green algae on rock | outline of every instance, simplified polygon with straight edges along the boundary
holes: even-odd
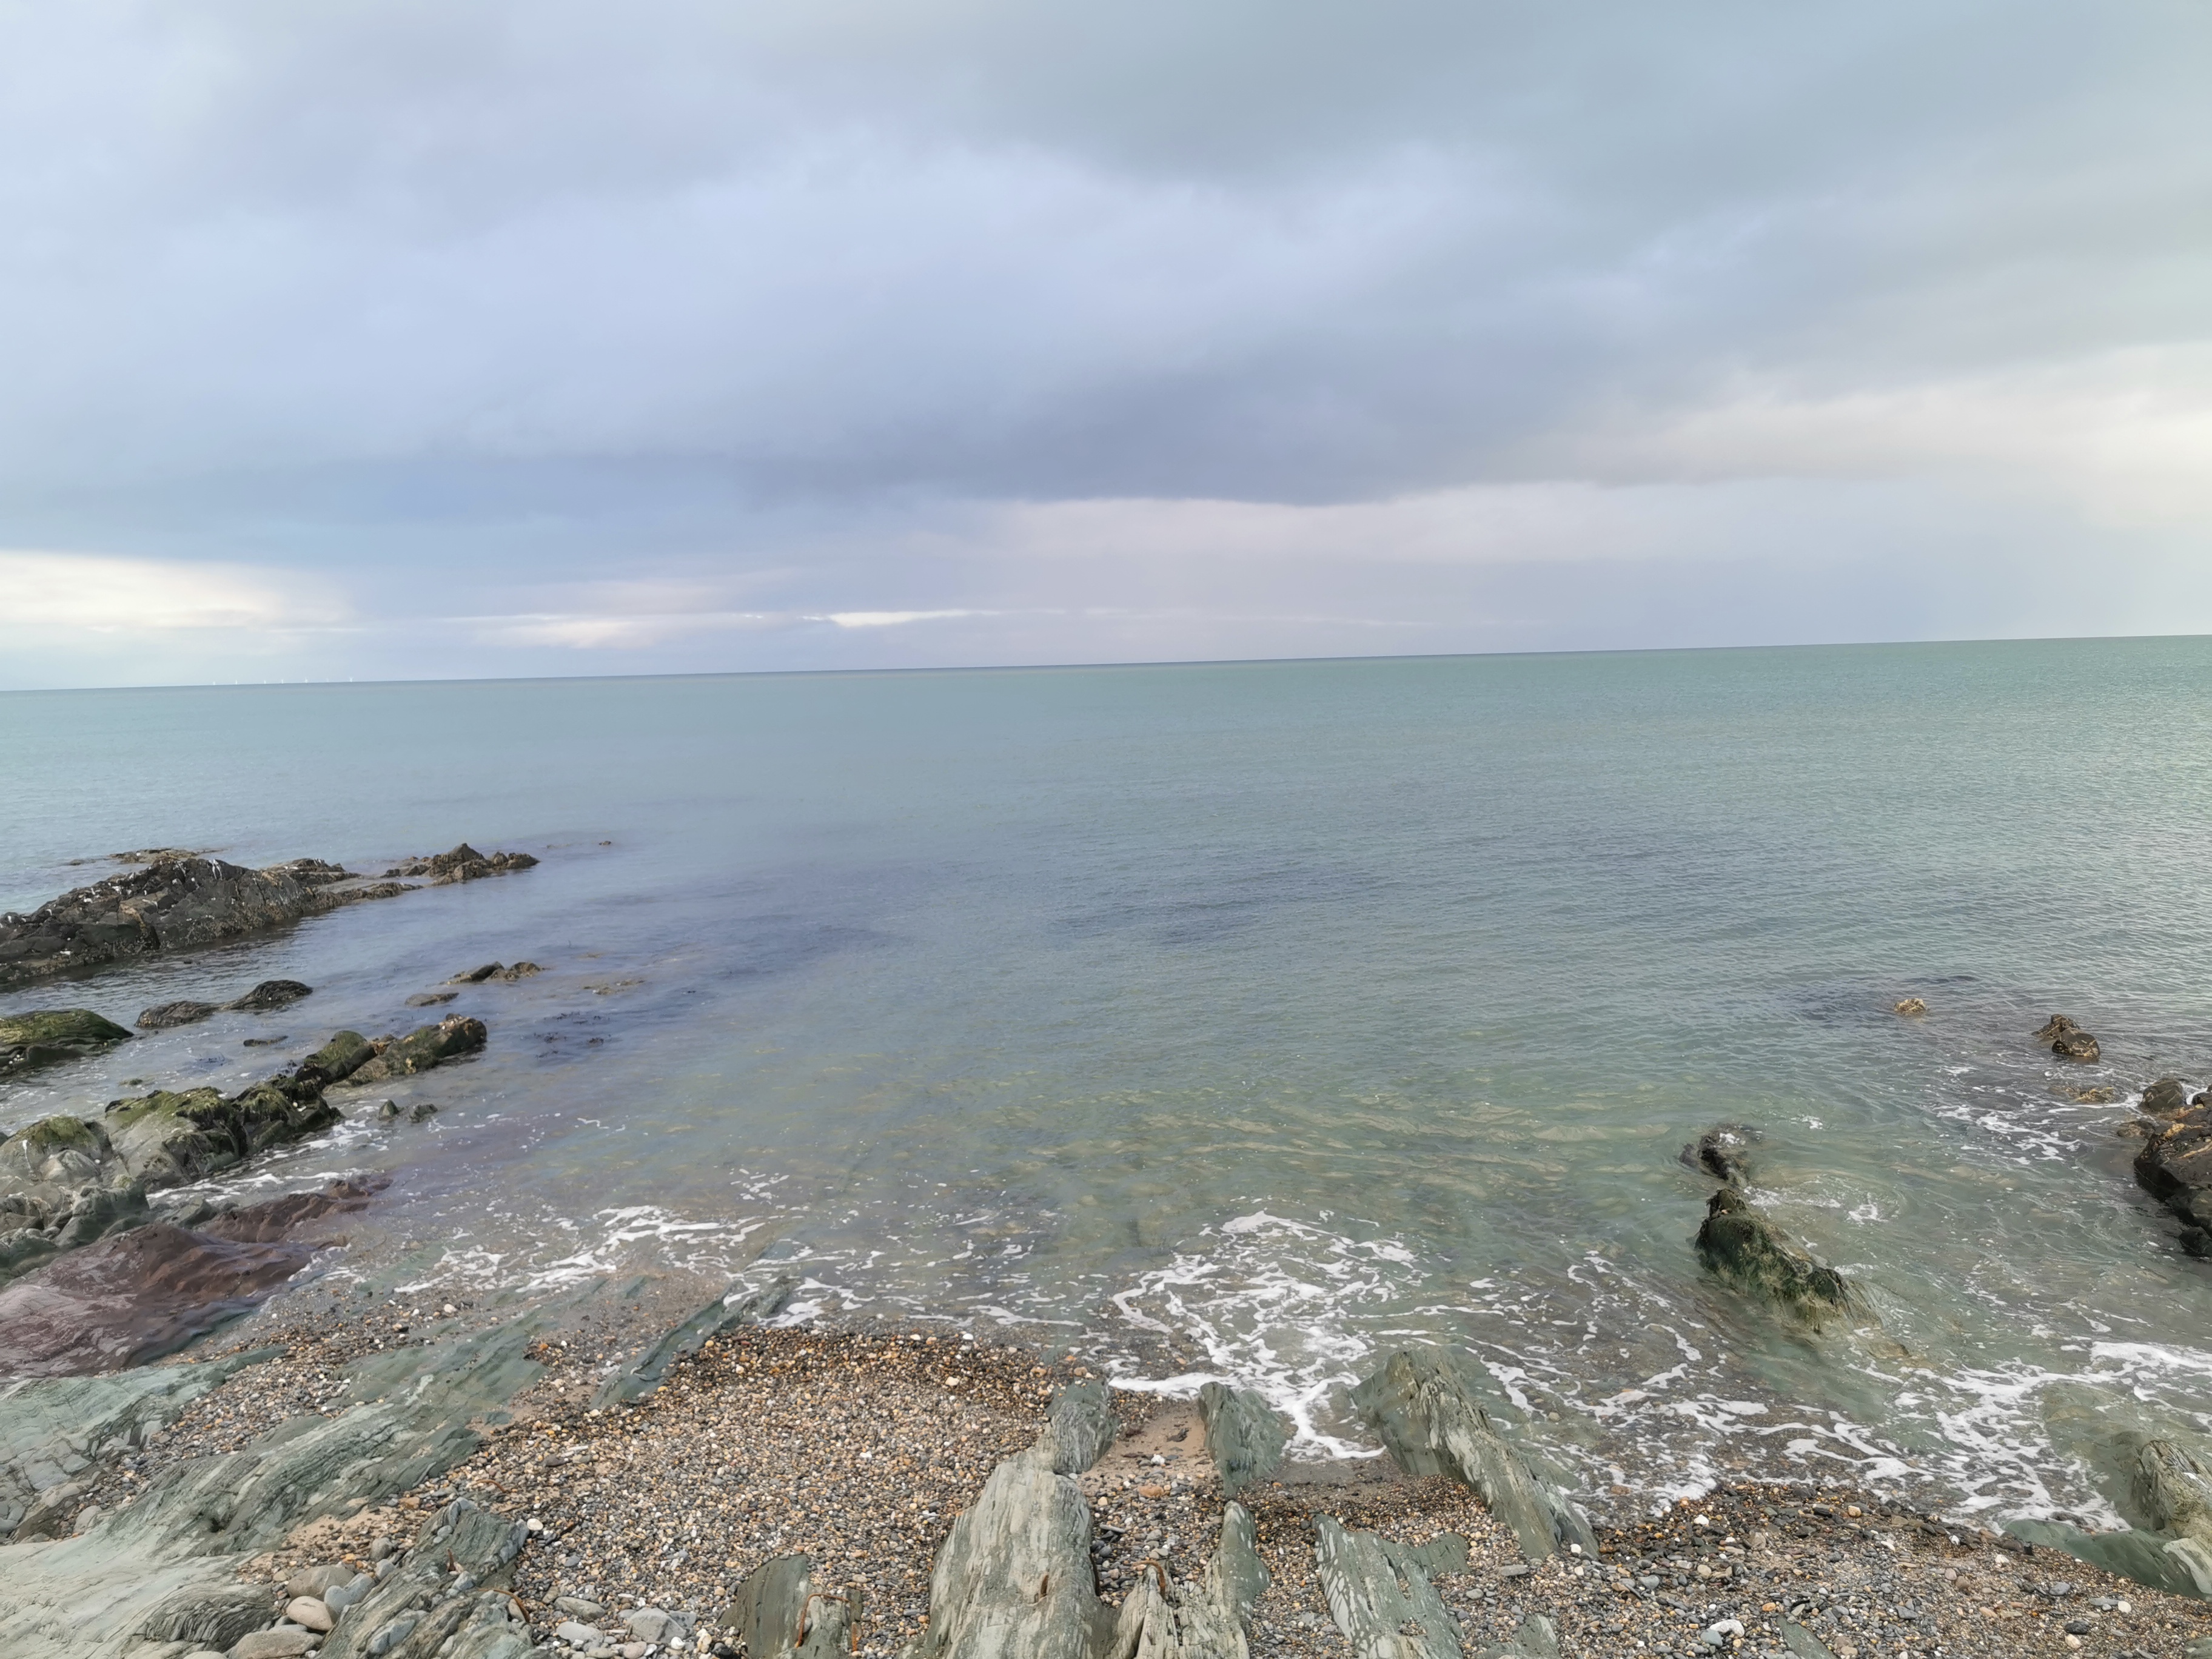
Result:
[[[131,1038],[133,1033],[88,1009],[38,1010],[0,1018],[0,1077],[88,1054]]]
[[[1797,1316],[1815,1322],[1866,1312],[1862,1297],[1840,1273],[1819,1263],[1790,1241],[1764,1212],[1727,1188],[1717,1191],[1709,1201],[1707,1216],[1694,1240],[1698,1255],[1709,1268],[1739,1288],[1759,1296]]]
[[[349,1073],[345,1081],[362,1085],[424,1072],[448,1060],[480,1050],[487,1042],[488,1030],[482,1020],[455,1014],[434,1025],[421,1026],[404,1037],[381,1037],[371,1045],[374,1054]]]

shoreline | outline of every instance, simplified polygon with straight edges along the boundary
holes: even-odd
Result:
[[[628,1316],[573,1318],[531,1350],[546,1366],[472,1455],[405,1492],[295,1528],[283,1545],[237,1563],[246,1580],[275,1588],[307,1568],[339,1561],[373,1571],[380,1538],[402,1547],[456,1498],[536,1531],[514,1565],[510,1590],[538,1654],[592,1653],[553,1636],[563,1621],[622,1632],[624,1613],[641,1607],[687,1615],[707,1634],[746,1574],[779,1555],[807,1554],[823,1587],[861,1586],[867,1613],[854,1654],[889,1659],[927,1627],[932,1560],[994,1467],[1036,1438],[1053,1392],[1089,1374],[1080,1359],[897,1327],[739,1326],[672,1365],[661,1386],[632,1406],[592,1406],[609,1352],[652,1324],[641,1303]],[[2119,1579],[2053,1550],[1943,1522],[1847,1488],[1724,1487],[1653,1516],[1597,1522],[1595,1559],[1560,1554],[1532,1566],[1474,1492],[1444,1478],[1409,1479],[1382,1457],[1358,1464],[1291,1464],[1243,1494],[1272,1583],[1252,1610],[1248,1643],[1255,1659],[1340,1659],[1351,1651],[1315,1574],[1314,1523],[1322,1515],[1411,1546],[1456,1532],[1470,1544],[1468,1569],[1435,1579],[1472,1656],[1541,1612],[1557,1626],[1562,1656],[1714,1652],[1700,1632],[1739,1620],[1717,1651],[1812,1656],[1821,1649],[1788,1645],[1785,1622],[1820,1639],[1834,1659],[1911,1652],[2012,1659],[2022,1651],[2168,1656],[2212,1634],[2212,1607]],[[1193,1405],[1124,1390],[1112,1394],[1118,1436],[1079,1484],[1091,1505],[1098,1593],[1113,1602],[1155,1561],[1180,1586],[1201,1579],[1220,1524],[1223,1498]],[[339,1365],[374,1350],[367,1321],[310,1312],[295,1320],[284,1356],[238,1375],[149,1439],[133,1479],[118,1472],[87,1498],[117,1504],[173,1460],[232,1449],[337,1385]],[[404,1344],[430,1343],[465,1317],[409,1322]]]

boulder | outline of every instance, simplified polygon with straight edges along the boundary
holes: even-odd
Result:
[[[270,980],[258,983],[225,1006],[230,1010],[257,1012],[272,1011],[288,1006],[313,994],[313,988],[301,981],[288,980]]]
[[[2175,1117],[2189,1105],[2189,1093],[2185,1084],[2179,1078],[2169,1077],[2157,1079],[2144,1090],[2139,1109],[2147,1115],[2160,1117]]]
[[[236,1164],[270,1147],[295,1141],[338,1122],[341,1115],[324,1097],[315,1079],[295,1075],[269,1079],[228,1096],[210,1086],[181,1091],[161,1091],[109,1103],[104,1121],[106,1134],[131,1176],[151,1188],[182,1184]]]
[[[300,1659],[320,1642],[319,1633],[295,1624],[280,1624],[271,1629],[250,1633],[238,1639],[229,1650],[229,1659]]]
[[[1322,1516],[1316,1521],[1317,1574],[1336,1625],[1348,1640],[1355,1659],[1460,1659],[1464,1651],[1460,1626],[1432,1585],[1432,1576],[1467,1568],[1468,1544],[1456,1534],[1444,1534],[1418,1548],[1395,1542],[1369,1532],[1348,1530],[1331,1516]]]
[[[294,1075],[303,1084],[312,1081],[320,1087],[346,1079],[377,1054],[374,1045],[359,1033],[341,1030],[322,1047],[300,1062]]]
[[[2179,1112],[2148,1137],[2134,1159],[2134,1170],[2140,1186],[2197,1230],[2212,1230],[2212,1105],[2192,1105]]]
[[[1709,1128],[1695,1141],[1685,1146],[1678,1157],[1685,1165],[1735,1186],[1745,1185],[1749,1176],[1749,1148],[1763,1138],[1760,1131],[1753,1125],[1723,1124]]]
[[[85,1056],[130,1039],[132,1033],[86,1008],[29,1012],[0,1018],[0,1079],[67,1060]]]
[[[1707,1215],[1694,1241],[1704,1264],[1718,1276],[1802,1319],[1815,1324],[1839,1316],[1861,1316],[1865,1312],[1863,1299],[1839,1273],[1819,1263],[1789,1240],[1768,1216],[1729,1188],[1722,1188],[1710,1199]]]
[[[1570,1543],[1594,1556],[1597,1545],[1586,1518],[1504,1435],[1456,1374],[1432,1351],[1401,1350],[1352,1393],[1351,1402],[1379,1436],[1402,1471],[1416,1478],[1445,1475],[1476,1491],[1497,1519],[1512,1532],[1525,1556],[1540,1561]]]
[[[1214,1464],[1224,1496],[1231,1498],[1254,1483],[1271,1478],[1280,1467],[1290,1431],[1279,1413],[1255,1390],[1235,1389],[1214,1381],[1201,1387],[1199,1402],[1207,1450]]]
[[[2130,1482],[2130,1496],[2139,1516],[2149,1528],[2212,1547],[2212,1470],[2189,1452],[2169,1440],[2146,1439],[2136,1452]]]
[[[381,1037],[370,1045],[374,1053],[344,1080],[358,1086],[425,1072],[449,1060],[477,1052],[485,1045],[489,1032],[483,1022],[467,1016],[453,1015],[435,1024],[423,1026],[403,1037]]]
[[[339,866],[304,859],[258,870],[195,856],[164,859],[60,896],[27,915],[0,914],[0,989],[33,982],[46,976],[242,937],[348,905],[407,890],[394,884],[363,884]]]
[[[2097,1039],[2081,1028],[2069,1017],[2054,1013],[2034,1035],[2034,1040],[2049,1044],[2052,1053],[2059,1057],[2088,1061],[2098,1060],[2100,1052]]]

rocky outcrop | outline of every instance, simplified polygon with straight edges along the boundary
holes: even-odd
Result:
[[[1218,1382],[1206,1383],[1200,1391],[1199,1405],[1207,1450],[1214,1464],[1224,1497],[1233,1498],[1253,1483],[1270,1479],[1279,1468],[1290,1433],[1280,1415],[1256,1391],[1232,1389]]]
[[[110,1103],[102,1122],[107,1138],[131,1177],[150,1189],[182,1184],[235,1165],[270,1147],[293,1142],[338,1122],[341,1115],[323,1096],[319,1084],[295,1074],[276,1077],[228,1097],[211,1086],[181,1091],[161,1091]]]
[[[1400,1544],[1368,1532],[1349,1530],[1326,1515],[1316,1521],[1316,1568],[1334,1620],[1350,1644],[1354,1659],[1462,1659],[1462,1628],[1433,1586],[1432,1577],[1466,1570],[1469,1551],[1466,1539],[1448,1533],[1419,1547]]]
[[[1707,1216],[1694,1240],[1698,1255],[1709,1269],[1743,1291],[1759,1297],[1800,1318],[1815,1324],[1842,1316],[1858,1317],[1866,1313],[1863,1299],[1840,1273],[1817,1262],[1787,1237],[1768,1216],[1729,1188],[1722,1188],[1710,1199]]]
[[[403,1037],[391,1036],[377,1039],[369,1045],[373,1053],[343,1080],[359,1086],[427,1071],[447,1060],[477,1052],[484,1046],[489,1034],[483,1021],[455,1014],[434,1025],[422,1027]]]
[[[736,1285],[661,1338],[634,1364],[621,1369],[603,1385],[594,1403],[599,1407],[635,1401],[657,1389],[675,1361],[698,1352],[708,1342],[739,1326],[757,1323],[781,1312],[796,1290],[799,1280],[787,1275],[757,1290]]]
[[[861,1586],[852,1585],[841,1591],[814,1590],[812,1562],[805,1554],[775,1558],[753,1571],[740,1583],[732,1602],[717,1616],[717,1626],[728,1631],[752,1659],[785,1659],[788,1655],[805,1659],[836,1659],[850,1651],[866,1610]]]
[[[557,1303],[498,1328],[436,1345],[372,1356],[348,1368],[350,1403],[336,1415],[299,1417],[238,1452],[175,1462],[155,1476],[135,1500],[76,1537],[0,1547],[0,1651],[12,1659],[113,1659],[159,1641],[226,1649],[272,1621],[268,1590],[239,1583],[234,1570],[248,1555],[273,1547],[301,1523],[386,1499],[459,1464],[483,1443],[474,1423],[496,1413],[542,1373],[527,1350],[571,1305]],[[506,1596],[495,1593],[526,1535],[523,1523],[502,1522],[461,1501],[437,1512],[416,1544],[368,1596],[343,1610],[321,1648],[327,1659],[520,1659],[531,1645]],[[14,1394],[0,1394],[0,1444],[5,1443]]]
[[[1455,1374],[1432,1352],[1401,1349],[1352,1393],[1352,1403],[1379,1436],[1401,1468],[1412,1477],[1448,1476],[1474,1490],[1496,1517],[1513,1533],[1524,1555],[1540,1561],[1571,1543],[1594,1555],[1597,1545],[1586,1518],[1504,1435]]]
[[[0,1017],[0,1079],[48,1065],[90,1054],[131,1038],[132,1033],[88,1009],[44,1010]]]
[[[1200,1582],[1179,1588],[1157,1564],[1149,1564],[1121,1604],[1106,1659],[1248,1659],[1246,1625],[1270,1577],[1258,1555],[1254,1521],[1242,1504],[1232,1502],[1225,1506],[1217,1547]]]
[[[144,1185],[132,1178],[100,1124],[58,1115],[38,1121],[0,1141],[0,1285],[69,1250],[88,1244],[111,1231],[137,1224],[149,1218]]]
[[[268,1012],[281,1008],[313,994],[313,988],[297,981],[275,980],[260,982],[238,998],[222,1005],[194,1000],[175,1000],[152,1006],[141,1012],[136,1023],[143,1030],[168,1029],[199,1022],[224,1011]]]
[[[29,983],[43,977],[246,936],[351,904],[407,890],[398,884],[365,884],[338,866],[306,858],[256,871],[215,859],[167,859],[61,896],[27,915],[0,914],[0,988]]]
[[[538,861],[532,855],[518,853],[499,853],[485,855],[465,842],[445,853],[410,860],[385,872],[386,878],[431,878],[431,884],[447,884],[534,868]]]
[[[2140,1109],[2148,1115],[2170,1118],[2177,1115],[2191,1103],[2189,1091],[2182,1079],[2172,1077],[2157,1079],[2145,1088],[2140,1103]]]
[[[1734,1186],[1746,1185],[1749,1178],[1749,1149],[1764,1137],[1754,1125],[1723,1124],[1709,1128],[1695,1141],[1684,1146],[1678,1158],[1686,1166]]]
[[[927,1632],[908,1652],[910,1659],[1099,1659],[1115,1634],[1115,1615],[1097,1597],[1091,1559],[1091,1514],[1075,1476],[1085,1448],[1106,1443],[1097,1425],[1097,1403],[1104,1392],[1096,1382],[1064,1390],[1054,1407],[1053,1420],[1036,1445],[998,1464],[973,1505],[957,1519],[933,1565]]]
[[[2188,1224],[2182,1243],[2196,1255],[2212,1253],[2212,1104],[2189,1106],[2148,1138],[2134,1160],[2134,1171],[2140,1185]]]
[[[2092,1062],[2100,1057],[2100,1051],[2097,1038],[2081,1028],[2070,1017],[2055,1013],[2034,1035],[2035,1041],[2048,1043],[2053,1054],[2063,1058]]]

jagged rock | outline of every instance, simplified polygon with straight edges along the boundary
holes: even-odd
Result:
[[[670,1366],[678,1358],[696,1352],[706,1342],[736,1327],[759,1322],[781,1311],[798,1286],[796,1277],[784,1276],[757,1290],[735,1285],[660,1338],[635,1364],[617,1371],[601,1389],[593,1404],[599,1407],[640,1400],[659,1387]]]
[[[1755,1125],[1723,1124],[1708,1129],[1695,1141],[1684,1146],[1679,1156],[1683,1164],[1735,1186],[1746,1184],[1749,1175],[1749,1148],[1764,1138]]]
[[[784,1656],[804,1656],[805,1659],[830,1659],[847,1651],[852,1636],[861,1625],[864,1610],[862,1588],[855,1583],[841,1593],[813,1591],[811,1560],[804,1555],[773,1558],[741,1580],[732,1602],[716,1617],[717,1625],[733,1632],[752,1659],[784,1659]]]
[[[483,1443],[474,1425],[543,1374],[526,1351],[568,1309],[557,1301],[501,1328],[432,1346],[368,1357],[347,1370],[356,1403],[333,1418],[297,1418],[239,1452],[173,1463],[150,1480],[139,1497],[92,1532],[66,1540],[0,1547],[0,1651],[12,1659],[119,1659],[143,1638],[226,1647],[271,1620],[267,1589],[237,1583],[234,1571],[246,1556],[273,1547],[302,1522],[385,1500],[457,1465]],[[420,1540],[371,1595],[342,1612],[322,1651],[326,1659],[521,1659],[531,1643],[496,1589],[526,1537],[526,1527],[477,1511],[464,1500],[436,1514]]]
[[[392,884],[363,885],[339,866],[305,859],[258,870],[201,857],[163,858],[145,867],[63,894],[28,915],[0,914],[0,988],[137,957],[204,945],[265,930],[349,904],[407,890]]]
[[[144,1185],[135,1181],[100,1125],[64,1115],[37,1121],[0,1141],[0,1284],[31,1271],[64,1252],[148,1218]]]
[[[1036,1444],[999,1463],[972,1506],[957,1517],[936,1559],[932,1576],[929,1623],[923,1637],[908,1650],[911,1659],[1093,1659],[1115,1634],[1115,1617],[1097,1595],[1090,1554],[1091,1516],[1071,1464],[1088,1443],[1102,1445],[1088,1389],[1062,1412],[1071,1388],[1055,1401],[1052,1420]]]
[[[532,961],[519,961],[505,969],[498,976],[506,982],[515,982],[544,971],[539,965]]]
[[[2153,1116],[2172,1117],[2185,1110],[2190,1103],[2186,1087],[2180,1079],[2169,1077],[2157,1079],[2144,1090],[2140,1106],[2142,1112]]]
[[[1207,1450],[1214,1464],[1224,1497],[1232,1498],[1253,1483],[1268,1479],[1279,1468],[1290,1431],[1279,1415],[1256,1391],[1231,1389],[1219,1382],[1208,1382],[1200,1389],[1199,1401]]]
[[[82,1057],[131,1038],[132,1033],[88,1009],[33,1011],[0,1018],[0,1079],[70,1059]]]
[[[260,982],[224,1006],[234,1011],[265,1012],[286,1006],[313,994],[313,988],[298,981],[272,980]]]
[[[371,1043],[374,1054],[348,1076],[347,1082],[359,1086],[427,1071],[447,1060],[480,1050],[487,1042],[488,1030],[483,1021],[469,1017],[453,1014],[433,1026],[423,1026],[403,1037],[386,1037]]]
[[[2212,1546],[2212,1470],[2184,1449],[2166,1439],[2148,1439],[2137,1450],[2131,1472],[2131,1496],[2138,1512],[2151,1528]]]
[[[2035,1040],[2048,1043],[2052,1053],[2059,1057],[2089,1061],[2098,1060],[2100,1052],[2097,1039],[2081,1028],[2068,1016],[2055,1013],[2034,1035]]]
[[[1268,1574],[1257,1553],[1254,1520],[1242,1504],[1231,1501],[1224,1510],[1217,1550],[1200,1583],[1180,1593],[1156,1564],[1149,1564],[1121,1607],[1107,1659],[1246,1659],[1249,1650],[1245,1626],[1253,1608],[1268,1584]]]
[[[1707,1216],[1694,1241],[1705,1265],[1742,1290],[1756,1294],[1810,1322],[1864,1313],[1863,1300],[1840,1273],[1819,1263],[1790,1241],[1764,1212],[1726,1188],[1710,1199]]]
[[[1118,1431],[1104,1382],[1093,1378],[1068,1384],[1060,1390],[1048,1408],[1047,1425],[1037,1443],[1054,1474],[1077,1476],[1092,1468],[1110,1445]]]
[[[434,885],[460,882],[532,868],[539,862],[531,854],[517,853],[500,853],[485,855],[465,842],[445,853],[409,860],[385,872],[387,878],[429,876]]]
[[[1349,1641],[1355,1659],[1460,1659],[1463,1652],[1459,1626],[1432,1585],[1431,1575],[1466,1569],[1468,1550],[1465,1539],[1449,1534],[1415,1549],[1366,1532],[1348,1530],[1326,1515],[1317,1519],[1316,1555],[1318,1576],[1335,1623]]]
[[[1413,1477],[1446,1475],[1475,1490],[1495,1516],[1512,1532],[1525,1556],[1538,1561],[1571,1543],[1594,1555],[1597,1546],[1587,1520],[1577,1508],[1535,1470],[1435,1353],[1402,1349],[1352,1393],[1352,1402],[1379,1435],[1401,1469]]]
[[[2148,1136],[2132,1164],[2139,1184],[2197,1230],[2212,1229],[2212,1105],[2193,1105],[2181,1111]]]
[[[1913,996],[1900,1000],[1894,1006],[1893,1012],[1899,1016],[1909,1017],[1924,1016],[1928,1011],[1928,1006],[1923,999]]]

